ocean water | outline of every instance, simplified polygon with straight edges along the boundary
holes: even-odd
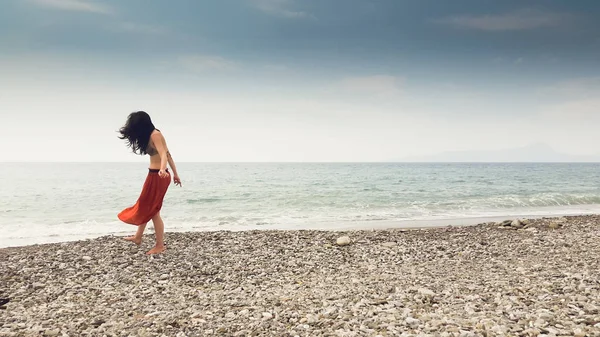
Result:
[[[272,229],[335,229],[356,227],[401,226],[420,221],[424,224],[449,220],[488,217],[600,213],[600,164],[404,164],[396,163],[362,164],[219,164],[179,163],[178,167],[184,187],[171,186],[165,199],[162,214],[168,231]],[[0,247],[73,240],[112,234],[123,235],[134,231],[136,227],[119,222],[117,213],[136,202],[148,169],[144,163],[91,163],[87,164],[61,163],[3,163],[0,173]]]

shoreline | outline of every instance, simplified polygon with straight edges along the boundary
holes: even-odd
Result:
[[[166,235],[173,233],[218,232],[244,232],[257,230],[262,231],[329,231],[334,232],[376,230],[411,229],[441,228],[449,226],[473,226],[485,223],[496,222],[501,222],[508,219],[537,219],[567,217],[574,217],[600,215],[600,204],[561,206],[556,212],[550,213],[545,210],[541,211],[533,208],[523,210],[519,213],[508,215],[502,214],[498,215],[463,217],[441,217],[425,219],[389,220],[364,220],[320,223],[316,222],[293,225],[228,226],[203,228],[167,228]],[[135,229],[124,226],[122,232],[114,232],[86,234],[55,235],[27,238],[9,238],[4,240],[13,242],[9,246],[0,240],[0,251],[4,249],[93,240],[107,236],[120,236],[131,235]],[[153,233],[153,226],[148,226],[146,233]]]
[[[11,300],[0,308],[0,336],[125,335],[152,336],[391,336],[429,335],[434,336],[472,336],[541,335],[600,336],[600,215],[590,215],[465,226],[429,228],[422,230],[366,230],[341,232],[308,230],[170,233],[166,254],[146,257],[145,253],[153,243],[153,235],[147,234],[141,248],[118,237],[107,236],[91,240],[14,248],[0,249],[0,297]]]

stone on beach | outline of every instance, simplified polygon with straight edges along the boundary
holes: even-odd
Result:
[[[336,244],[339,246],[345,246],[350,244],[351,242],[351,240],[349,236],[341,236],[343,237],[339,237],[336,241]]]
[[[432,297],[436,295],[435,294],[432,290],[425,288],[419,288],[418,291],[419,294]]]
[[[520,229],[524,227],[523,223],[518,219],[516,219],[511,222],[511,227],[518,229]]]
[[[547,226],[551,229],[558,229],[562,227],[562,223],[558,222],[552,222]]]

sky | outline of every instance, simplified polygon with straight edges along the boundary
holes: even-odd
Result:
[[[560,152],[575,155],[600,154],[600,20],[600,2],[596,0],[561,1],[485,0],[170,0],[2,0],[0,15],[0,141],[5,148],[1,161],[148,161],[131,153],[116,135],[130,111],[146,110],[164,134],[175,161],[202,162],[288,162],[386,161],[450,151],[489,151],[545,143]]]

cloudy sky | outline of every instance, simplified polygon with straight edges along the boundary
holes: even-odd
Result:
[[[491,150],[545,143],[562,152],[584,155],[600,151],[600,0],[559,1],[487,0],[171,0],[2,0],[0,20],[0,139],[5,149],[2,161],[144,161],[128,152],[115,134],[130,111],[147,110],[166,137],[175,159],[183,161],[381,161],[454,150]]]

